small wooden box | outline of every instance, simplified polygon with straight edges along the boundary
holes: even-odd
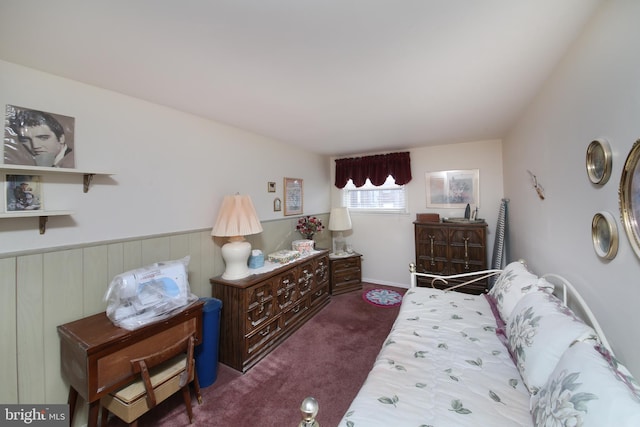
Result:
[[[440,222],[440,218],[439,214],[435,213],[418,213],[417,216],[417,222]]]

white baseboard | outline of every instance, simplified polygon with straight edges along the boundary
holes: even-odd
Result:
[[[405,283],[399,283],[384,281],[379,280],[375,279],[366,278],[362,278],[362,282],[372,283],[375,284],[389,286],[397,287],[407,289],[411,288],[410,287],[410,285]]]

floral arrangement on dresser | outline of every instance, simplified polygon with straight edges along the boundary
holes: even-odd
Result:
[[[312,239],[314,234],[323,231],[324,227],[321,220],[314,216],[305,216],[299,218],[296,226],[296,230],[307,239]]]

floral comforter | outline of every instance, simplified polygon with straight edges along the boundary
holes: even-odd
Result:
[[[377,358],[367,379],[339,425],[356,427],[389,426],[441,427],[486,426],[533,426],[529,410],[530,396],[506,348],[496,334],[496,322],[485,296],[442,291],[428,288],[414,288],[406,292],[398,317]]]

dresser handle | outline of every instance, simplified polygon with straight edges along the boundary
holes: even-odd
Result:
[[[322,296],[323,292],[324,291],[320,290],[314,294],[319,297],[320,296]]]
[[[298,313],[300,310],[300,305],[296,306],[292,311],[295,313]]]
[[[465,270],[469,270],[469,260],[468,243],[469,237],[465,237],[467,238],[463,238],[464,242],[465,254],[464,252]]]
[[[272,325],[268,326],[265,330],[260,332],[259,334],[264,337],[265,336],[267,336],[270,332],[271,326]]]
[[[435,236],[429,235],[428,236],[430,240],[430,247],[431,257],[430,264],[431,266],[435,266],[434,247],[434,242]]]

